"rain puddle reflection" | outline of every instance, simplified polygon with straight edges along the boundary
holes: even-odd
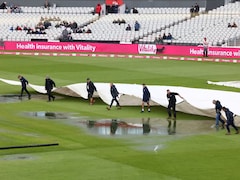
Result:
[[[43,119],[67,119],[71,116],[66,113],[56,112],[50,112],[40,111],[38,112],[28,112],[24,114],[27,114],[29,116],[35,117]]]
[[[177,134],[180,135],[195,134],[199,134],[209,132],[214,130],[210,127],[214,122],[210,120],[168,120],[157,118],[151,118],[129,119],[105,119],[91,120],[87,117],[81,117],[75,116],[76,114],[56,112],[50,112],[40,111],[38,112],[25,112],[24,115],[25,115],[42,119],[60,120],[65,123],[80,127],[90,133],[100,135],[123,135],[121,136],[128,135],[173,135]]]
[[[136,120],[133,121],[129,120],[127,121],[115,119],[107,120],[109,119],[95,121],[93,120],[89,120],[85,122],[88,129],[91,133],[102,135],[140,135],[145,134],[143,135],[151,134],[155,134],[164,135],[168,134],[168,130],[166,126],[156,125],[151,125],[150,122],[150,118],[146,119],[142,118],[140,122],[135,122]],[[81,123],[84,124],[84,122]]]
[[[87,133],[92,134],[98,136],[120,138],[126,140],[132,148],[140,150],[157,152],[165,147],[166,143],[170,141],[176,140],[185,136],[192,135],[205,134],[210,132],[214,132],[214,129],[210,127],[214,124],[214,121],[208,120],[169,120],[157,118],[140,118],[132,119],[134,118],[124,119],[91,119],[88,117],[79,116],[79,114],[68,113],[54,112],[47,112],[42,111],[38,112],[25,112],[24,115],[34,117],[42,120],[46,120],[57,121],[69,125],[73,126],[78,127],[83,130]]]
[[[93,121],[95,120],[89,120],[84,122],[80,121],[81,124],[86,124],[88,130],[92,133],[102,135],[149,135],[147,134],[154,135],[174,135],[176,134],[181,135],[196,134],[200,134],[213,131],[211,127],[214,121],[204,120],[166,120],[155,118],[143,118],[141,119],[129,119],[123,120],[113,119],[109,120],[109,119]]]
[[[20,97],[16,95],[1,95],[0,98],[0,103],[12,103],[21,101],[22,100],[18,98]]]

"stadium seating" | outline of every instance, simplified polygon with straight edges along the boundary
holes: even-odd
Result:
[[[211,45],[216,46],[224,46],[227,42],[240,37],[240,34],[238,28],[228,28],[227,24],[235,22],[238,26],[240,24],[239,11],[240,6],[240,2],[236,2],[234,3],[229,3],[228,5],[222,6],[207,13],[203,13],[198,16],[192,18],[169,27],[160,31],[161,32],[154,33],[142,39],[142,42],[147,42],[151,43],[154,39],[160,35],[171,33],[173,37],[171,43],[175,44],[196,45],[202,44],[203,37],[207,37]]]
[[[230,41],[240,37],[240,33],[237,28],[228,28],[226,24],[235,22],[238,25],[240,25],[240,21],[238,9],[240,8],[240,2],[234,2],[205,13],[205,8],[200,8],[200,14],[192,18],[189,12],[189,8],[137,8],[139,14],[112,14],[104,15],[98,18],[98,15],[93,15],[94,7],[53,7],[49,8],[37,7],[21,7],[22,13],[9,13],[8,10],[0,10],[1,19],[0,20],[0,24],[1,30],[0,39],[6,40],[23,41],[28,41],[32,39],[44,39],[50,41],[57,41],[61,35],[63,28],[56,28],[55,26],[61,21],[75,22],[84,29],[91,29],[92,33],[72,33],[73,40],[80,41],[112,41],[122,43],[154,43],[155,38],[161,35],[171,33],[173,37],[171,41],[165,39],[164,43],[191,45],[197,45],[202,43],[203,37],[207,37],[212,46],[223,46]],[[17,26],[34,28],[42,19],[56,19],[51,21],[52,26],[45,30],[46,34],[27,34],[27,31],[16,31],[15,29]],[[112,23],[113,21],[118,19],[123,19],[127,22],[121,25]],[[140,31],[134,31],[134,24],[136,20],[140,23]],[[126,31],[125,29],[128,23],[132,28],[132,31]]]
[[[94,11],[94,7],[53,7],[49,8],[39,7],[21,7],[22,12],[25,13],[36,14],[34,13],[49,14],[89,14],[93,12]]]
[[[79,40],[87,41],[85,40],[100,41],[113,41],[130,43],[137,40],[137,41],[142,38],[160,30],[161,29],[170,26],[175,23],[177,23],[189,17],[189,13],[185,13],[186,8],[177,8],[176,11],[177,14],[171,14],[170,12],[174,12],[176,8],[158,8],[159,12],[163,12],[159,14],[157,10],[153,10],[157,12],[155,13],[151,14],[152,8],[145,8],[146,13],[143,12],[138,14],[111,14],[101,17],[99,20],[97,16],[92,14],[93,9],[88,8],[61,7],[48,9],[41,7],[21,7],[23,13],[1,13],[4,18],[0,21],[0,25],[4,31],[0,36],[3,40],[25,40],[34,39],[41,38],[39,39],[57,40],[61,34],[62,30],[61,28],[55,28],[54,25],[58,22],[52,21],[52,25],[45,31],[47,35],[41,35],[41,36],[32,34],[30,35],[23,31],[10,31],[11,27],[21,26],[34,27],[40,22],[41,18],[48,19],[56,17],[62,20],[69,21],[73,21],[77,22],[81,26],[85,26],[84,29],[90,28],[93,32],[91,34],[83,33],[84,34],[71,33],[74,40]],[[125,31],[126,25],[129,24],[133,27],[136,20],[140,23],[141,27],[139,31],[135,31],[133,30],[129,32]],[[120,25],[111,23],[117,19],[124,19],[127,23]],[[169,13],[166,14],[167,10]]]
[[[59,39],[59,37],[61,34],[63,29],[61,28],[57,28],[54,26],[62,21],[67,21],[71,22],[75,21],[78,25],[83,26],[92,22],[96,20],[98,17],[97,15],[87,14],[81,14],[81,16],[77,16],[73,14],[57,14],[51,15],[51,14],[29,13],[21,13],[17,14],[13,13],[5,13],[1,14],[0,24],[1,30],[0,39],[6,40],[23,41],[21,40],[27,41],[33,39],[46,39],[50,41]],[[24,26],[29,27],[34,29],[35,27],[42,19],[54,19],[51,21],[52,26],[45,30],[46,34],[27,34],[27,31],[21,30],[15,30],[16,27],[19,26],[23,28]],[[57,20],[53,21],[55,18]],[[9,29],[13,28],[13,30]]]

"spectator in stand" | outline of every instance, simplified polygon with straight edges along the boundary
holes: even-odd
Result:
[[[62,36],[65,36],[66,37],[69,33],[66,27],[62,32]]]
[[[89,27],[86,31],[86,33],[92,33],[92,31]]]
[[[196,16],[195,15],[195,9],[193,5],[190,9],[191,18],[192,17]]]
[[[158,37],[155,37],[154,42],[152,43],[156,44],[160,43],[158,41]]]
[[[123,18],[121,21],[120,19],[119,25],[124,24],[126,24],[126,22]]]
[[[49,20],[45,20],[43,23],[44,28],[46,29],[51,26],[51,22]]]
[[[76,30],[76,33],[83,33],[82,29],[80,28],[82,27],[78,27]]]
[[[45,0],[44,7],[45,8],[50,8],[50,4],[48,0]]]
[[[44,25],[44,22],[39,22],[35,27],[36,29],[45,30],[46,29]]]
[[[163,44],[163,39],[161,35],[158,36],[160,37],[155,37],[154,44]]]
[[[161,33],[158,38],[158,40],[159,44],[163,44],[163,39],[161,35]]]
[[[17,26],[15,29],[15,30],[20,31],[22,30],[22,27],[21,26]]]
[[[134,14],[138,14],[138,10],[136,8],[132,8],[132,13]]]
[[[233,21],[232,27],[236,28],[237,26],[238,25],[234,22]]]
[[[158,36],[160,37],[155,37],[154,43],[157,44],[163,44],[163,40],[161,35]]]
[[[162,38],[164,39],[162,40],[166,40],[167,38],[166,34],[164,33]]]
[[[120,23],[120,19],[116,19],[118,20],[113,20],[113,24],[119,24]]]
[[[127,6],[125,9],[125,14],[129,14],[130,12],[129,8]]]
[[[172,36],[171,33],[168,33],[167,37],[165,38],[168,40],[172,40]]]
[[[73,38],[71,34],[73,32],[69,32],[68,37],[68,41],[73,41]]]
[[[194,13],[194,7],[193,5],[190,9],[190,12],[191,14]]]
[[[139,31],[140,27],[140,25],[138,21],[135,21],[135,26],[134,24],[135,31]]]
[[[119,20],[121,19],[116,19],[118,20],[114,20],[113,23],[116,24],[120,24],[118,25],[124,24],[127,22],[123,19]]]
[[[66,21],[62,21],[60,25],[67,28],[70,27],[71,27],[71,23]]]
[[[70,22],[70,27],[73,31],[77,31],[76,30],[78,26],[78,25],[75,21],[71,23]]]
[[[99,16],[100,17],[102,9],[101,4],[98,3],[96,7],[95,8],[95,14],[96,12]]]
[[[21,13],[22,11],[20,7],[16,5],[11,5],[10,8],[10,12],[13,13]]]
[[[7,9],[7,4],[8,3],[4,2],[0,5],[0,9]]]
[[[22,28],[22,30],[27,31],[25,30],[29,30],[28,29],[26,25],[23,25]]]
[[[67,41],[72,41],[73,40],[71,34],[72,33],[68,31],[66,27],[62,32],[62,34],[60,40],[62,41],[69,42]]]
[[[129,23],[126,28],[126,31],[131,31],[131,27]]]
[[[194,11],[195,13],[199,13],[200,9],[199,5],[196,3],[194,7]]]
[[[118,13],[118,9],[119,5],[117,1],[118,0],[113,0],[112,3],[112,12],[114,13]]]
[[[32,29],[28,29],[27,32],[27,34],[32,34]]]

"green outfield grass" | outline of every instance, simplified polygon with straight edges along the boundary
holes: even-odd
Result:
[[[32,144],[59,143],[59,146],[22,149],[0,150],[0,176],[2,180],[40,180],[47,179],[51,180],[106,179],[116,180],[167,179],[200,180],[225,179],[238,179],[240,175],[238,171],[240,140],[240,135],[225,136],[224,130],[201,134],[165,136],[140,135],[131,137],[101,136],[93,135],[78,127],[58,120],[44,120],[22,115],[23,112],[33,112],[42,111],[75,113],[78,117],[85,117],[89,119],[112,118],[126,119],[131,118],[139,119],[148,117],[153,118],[161,118],[164,122],[167,115],[165,107],[153,107],[151,113],[140,114],[140,107],[125,107],[121,110],[106,111],[106,105],[98,98],[95,105],[90,106],[87,100],[57,95],[56,101],[48,103],[46,98],[35,98],[38,94],[29,88],[33,96],[32,100],[13,103],[0,103],[1,112],[0,117],[0,147]],[[232,81],[240,79],[239,71],[240,64],[207,62],[174,61],[143,59],[76,57],[19,56],[0,55],[0,78],[17,80],[17,75],[21,74],[28,79],[31,84],[44,85],[45,76],[48,75],[54,79],[58,87],[76,83],[85,82],[88,76],[95,82],[131,83],[153,85],[169,85],[232,91],[238,92],[240,89],[210,85],[206,84],[207,80],[216,81]],[[19,94],[21,88],[0,82],[0,95],[9,94]],[[190,115],[178,112],[178,121],[187,120],[211,120],[214,124],[214,119],[205,117]],[[163,146],[157,153],[152,150],[141,150],[138,146],[147,146],[150,141]]]

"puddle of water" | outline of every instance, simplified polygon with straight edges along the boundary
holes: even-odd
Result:
[[[1,160],[7,161],[12,160],[32,160],[37,158],[32,156],[33,155],[23,154],[14,154],[12,155],[6,155],[1,158],[0,159]]]
[[[68,119],[69,117],[70,116],[66,113],[54,112],[50,112],[41,111],[37,112],[25,112],[24,114],[28,116],[35,117],[43,119]]]
[[[148,119],[135,120],[131,119],[125,120],[119,120],[115,119],[109,120],[108,119],[95,121],[91,120],[85,121],[86,122],[80,121],[78,122],[82,124],[83,124],[87,127],[88,131],[95,134],[104,135],[149,135],[147,134],[154,135],[173,135],[177,134],[181,135],[188,134],[199,134],[209,132],[214,130],[210,128],[212,124],[212,121],[188,121],[190,120],[184,121],[185,120],[177,121],[172,121],[174,120],[169,121],[158,119],[154,119],[146,118]]]
[[[90,120],[86,117],[78,117],[73,114],[64,113],[58,112],[50,112],[40,111],[38,112],[28,112],[24,113],[25,115],[42,119],[52,119],[63,120],[63,122],[77,126],[78,126],[84,129],[88,132],[93,134],[102,135],[114,135],[118,136],[131,135],[176,135],[174,134],[181,135],[196,134],[200,134],[212,131],[211,125],[215,122],[207,120],[175,120],[177,121],[171,120],[165,120],[157,118],[127,119],[108,119]]]
[[[173,141],[186,136],[191,135],[205,134],[216,130],[210,127],[214,124],[214,121],[208,120],[173,120],[167,121],[166,119],[154,118],[127,119],[104,119],[92,120],[87,117],[82,117],[77,114],[70,113],[50,112],[40,111],[38,112],[25,112],[24,115],[46,120],[56,120],[62,123],[78,127],[84,130],[88,133],[98,136],[112,137],[116,137],[124,139],[130,143],[132,148],[145,151],[151,151],[156,153],[160,150],[165,147],[167,141]]]
[[[23,101],[27,101],[29,100],[27,95],[25,94],[24,93],[21,99],[19,96],[19,94],[10,94],[8,95],[0,95],[0,103],[11,103]],[[42,99],[47,100],[47,96],[43,94],[35,94],[33,95],[32,93],[31,99]],[[63,98],[61,96],[57,96],[57,99]]]
[[[150,119],[146,120],[142,119],[142,121],[138,122],[131,122],[131,120],[122,120],[114,119],[108,120],[110,119],[104,119],[106,120],[101,120],[93,121],[95,120],[79,121],[79,122],[83,128],[85,126],[90,133],[102,135],[144,135],[153,134],[164,135],[168,134],[168,130],[167,130],[166,126],[158,125],[151,125],[150,123]]]
[[[18,95],[1,95],[0,98],[0,103],[12,103],[21,101],[21,100]]]

